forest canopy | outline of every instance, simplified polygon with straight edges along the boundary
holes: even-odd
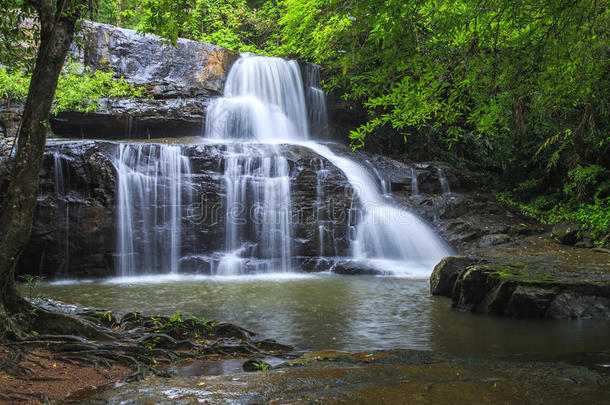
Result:
[[[325,0],[100,0],[93,17],[97,21],[158,34],[175,42],[178,36],[208,42],[238,50],[294,58],[322,65],[326,91],[362,111],[362,123],[344,135],[353,146],[369,148],[409,161],[441,159],[481,174],[486,187],[502,199],[547,222],[576,218],[598,238],[610,231],[610,11],[606,0],[551,0],[547,1],[469,0],[375,0],[359,1]]]

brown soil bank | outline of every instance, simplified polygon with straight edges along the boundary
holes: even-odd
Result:
[[[562,319],[610,319],[610,255],[601,249],[599,251],[562,245],[543,235],[519,239],[507,244],[481,249],[468,256],[458,256],[446,258],[436,266],[430,280],[432,294],[452,298],[452,306],[461,310],[505,316]]]
[[[271,403],[276,404],[318,403],[381,404],[433,403],[462,404],[488,403],[501,404],[544,403],[577,403],[598,404],[607,403],[610,377],[586,368],[547,363],[515,363],[451,358],[427,352],[404,350],[352,354],[341,352],[313,352],[268,371],[220,376],[192,378],[151,379],[102,393],[88,399],[83,403],[99,405],[122,403],[127,404],[224,404],[228,403],[245,404]]]

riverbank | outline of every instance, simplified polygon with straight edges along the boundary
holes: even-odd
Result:
[[[78,398],[90,395],[99,389],[107,389],[124,382],[134,372],[131,368],[121,365],[114,364],[108,365],[81,364],[62,360],[58,353],[42,348],[36,348],[30,352],[20,353],[12,345],[0,345],[0,363],[5,364],[15,357],[21,358],[15,364],[20,370],[13,368],[9,371],[0,369],[0,404],[7,404],[34,405],[50,403],[51,400],[61,400],[65,403],[73,403]],[[15,371],[24,375],[19,376],[13,375]]]
[[[48,299],[37,298],[30,301],[35,305],[34,310],[51,314],[62,321],[53,328],[53,334],[43,334],[34,331],[28,335],[0,345],[0,403],[12,404],[17,403],[33,404],[62,403],[79,403],[84,398],[97,391],[109,389],[118,385],[156,376],[188,375],[186,365],[194,361],[231,359],[243,362],[271,356],[282,356],[294,349],[271,340],[254,338],[255,333],[231,324],[198,318],[190,314],[178,312],[170,316],[148,316],[138,312],[114,312],[80,306]]]
[[[234,369],[225,375],[222,370],[226,363],[245,363],[247,358],[212,357],[204,367],[198,367],[199,361],[178,369],[174,377],[148,377],[140,382],[124,383],[134,371],[124,366],[98,367],[77,365],[54,359],[55,354],[42,349],[27,355],[22,364],[37,373],[39,381],[25,381],[0,374],[0,390],[3,394],[0,404],[40,404],[52,402],[66,404],[79,403],[100,405],[120,403],[190,404],[259,403],[356,403],[370,404],[427,403],[445,403],[466,404],[478,402],[515,404],[522,403],[573,403],[583,401],[588,404],[605,404],[610,386],[610,374],[602,370],[609,365],[600,363],[597,369],[558,363],[492,361],[481,359],[458,358],[431,352],[411,350],[395,350],[354,353],[335,351],[312,352],[263,371],[245,373]],[[7,354],[6,346],[0,346],[1,359]]]
[[[99,405],[119,403],[193,404],[260,403],[288,404],[305,403],[348,403],[371,404],[433,403],[471,404],[476,403],[501,403],[505,404],[538,403],[552,404],[581,402],[589,404],[606,404],[610,380],[609,376],[587,368],[554,363],[516,363],[456,358],[430,352],[407,350],[354,353],[328,351],[310,353],[268,371],[220,376],[208,376],[189,378],[151,379],[95,395],[83,403]]]

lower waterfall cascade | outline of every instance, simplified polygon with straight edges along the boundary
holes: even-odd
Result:
[[[327,125],[326,107],[317,66],[307,65],[304,81],[298,63],[277,58],[243,55],[229,71],[223,97],[213,100],[209,106],[202,144],[215,145],[222,154],[218,180],[223,199],[224,249],[212,252],[187,252],[181,246],[189,204],[196,200],[191,185],[195,178],[191,171],[188,157],[184,155],[179,144],[142,143],[120,143],[115,160],[118,176],[116,255],[117,275],[124,276],[179,273],[181,258],[195,254],[207,261],[209,265],[204,273],[227,276],[263,273],[287,273],[301,270],[295,260],[291,173],[294,169],[284,154],[286,145],[306,149],[317,155],[315,202],[317,222],[318,256],[332,261],[349,260],[375,268],[382,272],[422,278],[427,277],[435,264],[451,251],[420,218],[392,204],[390,186],[369,162],[368,168],[345,156],[334,152],[323,142],[311,140],[310,136],[321,137]],[[325,208],[328,204],[322,190],[328,171],[328,164],[342,172],[353,191],[352,209],[341,225],[349,236],[349,252],[339,256]]]

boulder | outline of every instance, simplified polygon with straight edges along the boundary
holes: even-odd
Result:
[[[581,223],[574,221],[563,221],[554,225],[552,231],[552,237],[562,244],[573,246],[578,240],[581,227]]]
[[[145,86],[148,94],[157,99],[210,96],[222,94],[227,73],[233,63],[239,57],[239,53],[215,45],[179,38],[174,46],[160,37],[150,34],[141,35],[134,30],[126,29],[104,24],[88,22],[84,28],[85,45],[81,54],[84,64],[95,70],[111,71],[131,84]]]
[[[599,253],[591,252],[587,258],[560,250],[551,254],[535,254],[523,256],[493,254],[482,257],[446,257],[435,269],[431,278],[431,292],[435,295],[451,296],[452,306],[460,310],[497,315],[517,317],[563,319],[610,319],[610,265]]]
[[[344,275],[383,275],[384,272],[376,269],[363,263],[351,260],[344,260],[336,263],[332,270],[333,273]]]
[[[463,256],[451,256],[442,259],[440,263],[435,266],[430,278],[430,290],[431,294],[440,296],[451,297],[453,288],[459,274],[466,268],[476,263],[478,260],[474,258]]]
[[[429,222],[441,237],[461,253],[475,252],[478,248],[500,245],[530,235],[537,235],[544,232],[544,227],[538,222],[517,212],[496,200],[492,194],[462,193],[451,193],[449,194],[425,194],[403,198],[398,195],[396,199],[403,206],[411,209],[424,219]]]
[[[485,247],[503,244],[509,242],[511,238],[509,234],[493,234],[489,235],[485,235],[480,238],[478,243],[479,247]]]

